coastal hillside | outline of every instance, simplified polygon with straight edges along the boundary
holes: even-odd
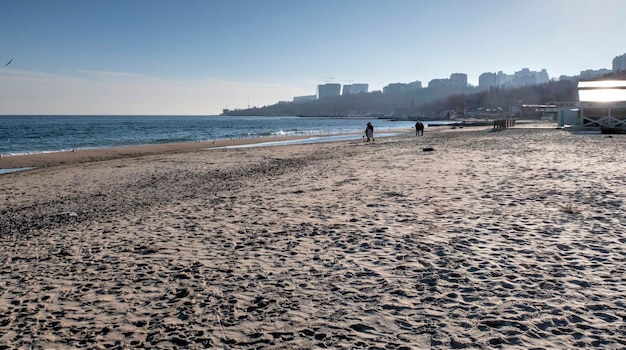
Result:
[[[462,89],[432,88],[424,88],[411,90],[406,92],[385,94],[379,91],[345,96],[329,97],[308,102],[283,102],[268,106],[224,111],[223,115],[260,115],[264,116],[275,115],[334,116],[375,115],[397,117],[416,117],[420,118],[445,116],[448,111],[453,110],[462,115],[466,112],[479,108],[501,108],[507,111],[512,107],[524,104],[545,104],[558,101],[576,101],[578,97],[575,81],[554,81],[544,84],[511,89],[503,88],[480,89],[476,87],[470,87]]]

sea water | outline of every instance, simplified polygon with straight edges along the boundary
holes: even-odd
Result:
[[[322,135],[335,135],[363,131],[368,120],[374,124],[376,132],[410,128],[414,126],[413,121],[395,121],[371,118],[316,118],[289,116],[281,117],[188,116],[33,116],[19,116],[5,115],[0,117],[0,155],[17,155],[87,149],[93,149],[140,145],[250,138],[289,136],[306,136],[305,142],[319,142],[328,141]]]

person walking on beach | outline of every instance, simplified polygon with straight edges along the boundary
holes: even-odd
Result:
[[[416,132],[416,136],[420,135],[423,136],[424,125],[423,124],[421,121],[417,121],[415,125]]]
[[[368,121],[365,131],[365,134],[367,138],[367,142],[369,142],[371,137],[371,140],[374,141],[374,135],[373,137],[374,129],[374,128],[370,121],[369,123]]]

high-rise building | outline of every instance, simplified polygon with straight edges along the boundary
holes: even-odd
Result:
[[[487,73],[482,73],[479,77],[479,87],[487,89],[488,88],[497,86],[497,77],[496,73],[486,72]]]
[[[467,87],[467,74],[463,73],[454,73],[450,75],[450,86],[453,87],[459,87],[463,88]]]
[[[335,83],[326,83],[328,84],[318,85],[317,88],[317,99],[326,98],[324,97],[340,96],[341,88],[341,84]]]
[[[614,72],[626,71],[626,54],[624,54],[620,56],[616,56],[612,61],[612,65],[613,71]]]
[[[479,86],[483,88],[488,88],[493,86],[500,87],[518,87],[542,84],[549,82],[549,77],[546,69],[542,69],[541,71],[531,71],[527,68],[523,68],[523,69],[511,75],[499,71],[498,73],[489,73],[491,72],[484,73],[479,76]]]
[[[369,85],[365,83],[359,83],[357,84],[352,84],[351,91],[350,89],[350,94],[356,94],[363,93],[367,93],[369,89]]]
[[[367,93],[369,88],[369,84],[347,84],[343,85],[342,95],[352,95],[362,93]]]
[[[383,88],[383,94],[385,94],[398,93],[406,90],[406,85],[408,84],[400,83],[391,83],[384,87]]]
[[[422,82],[420,81],[413,81],[415,82],[407,83],[395,83],[389,84],[383,88],[383,94],[398,93],[409,91],[417,89],[422,89]]]
[[[428,84],[428,88],[438,88],[442,87],[449,88],[467,88],[467,74],[463,73],[452,73],[449,79],[432,79]]]

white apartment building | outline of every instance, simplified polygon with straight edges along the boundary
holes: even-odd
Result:
[[[616,56],[612,61],[612,64],[613,72],[626,71],[626,54],[624,54],[620,56]]]

